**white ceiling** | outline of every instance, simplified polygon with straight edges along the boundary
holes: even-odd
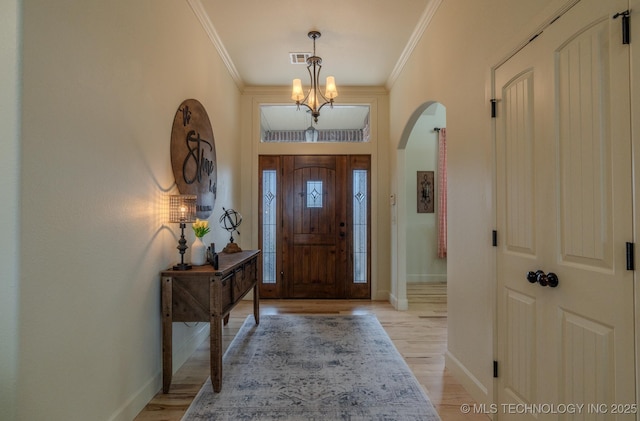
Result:
[[[326,0],[313,2],[300,0],[188,0],[194,11],[225,62],[238,86],[242,89],[246,86],[289,86],[294,78],[301,78],[304,86],[308,86],[308,75],[305,65],[290,64],[289,52],[313,52],[313,41],[306,36],[310,30],[320,31],[322,35],[316,42],[316,54],[322,58],[322,86],[325,76],[334,75],[339,92],[341,86],[384,86],[389,87],[419,39],[441,0]]]
[[[435,11],[432,3],[440,3],[433,0],[326,0],[313,2],[300,0],[189,0],[201,21],[208,19],[206,31],[215,31],[209,36],[216,36],[244,86],[274,86],[289,85],[294,78],[304,78],[306,71],[305,65],[291,65],[289,59],[289,52],[312,52],[312,40],[306,36],[310,30],[320,31],[323,35],[316,41],[316,52],[323,60],[323,75],[335,75],[337,86],[384,86],[408,47],[420,37],[429,18]]]

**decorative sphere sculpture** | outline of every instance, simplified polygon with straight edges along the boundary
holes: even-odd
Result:
[[[223,250],[223,252],[228,253],[233,253],[242,251],[238,245],[234,241],[233,234],[234,230],[239,236],[238,226],[239,227],[242,221],[242,215],[235,210],[231,209],[225,209],[223,206],[223,211],[224,211],[219,220],[220,226],[230,233],[230,239],[228,244]]]

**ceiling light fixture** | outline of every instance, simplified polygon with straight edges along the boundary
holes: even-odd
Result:
[[[333,76],[326,77],[325,91],[324,96],[320,90],[319,81],[322,59],[316,55],[315,44],[316,39],[320,37],[321,33],[317,31],[310,31],[307,36],[313,40],[313,55],[307,59],[307,69],[309,73],[311,84],[309,91],[305,94],[302,87],[301,79],[294,79],[293,84],[292,97],[299,109],[301,104],[309,109],[315,122],[317,123],[321,108],[328,104],[333,108],[334,98],[338,96],[335,80]],[[325,102],[320,104],[321,99]]]
[[[304,133],[306,143],[307,142],[317,142],[318,140],[319,134],[318,130],[313,127],[313,120],[310,121],[310,126],[306,129]]]

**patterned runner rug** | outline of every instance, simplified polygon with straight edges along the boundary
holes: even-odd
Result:
[[[207,380],[185,415],[183,421],[207,420],[332,421],[342,420],[359,421],[439,421],[439,416],[412,373],[375,316],[316,316],[278,315],[261,317],[260,325],[256,326],[252,316],[248,316],[240,330],[223,357],[223,379],[221,393],[213,393],[211,382]]]

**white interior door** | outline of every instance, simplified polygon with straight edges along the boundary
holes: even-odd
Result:
[[[629,6],[627,0],[581,0],[533,41],[495,71],[495,81],[498,112],[496,121],[498,250],[497,255],[498,291],[498,413],[500,419],[564,419],[562,405],[585,405],[575,419],[621,419],[627,417],[616,414],[615,404],[635,404],[633,272],[626,269],[626,243],[633,241],[629,76],[629,46],[621,44],[621,23],[611,17]],[[559,284],[555,288],[527,281],[527,272],[556,273]]]

